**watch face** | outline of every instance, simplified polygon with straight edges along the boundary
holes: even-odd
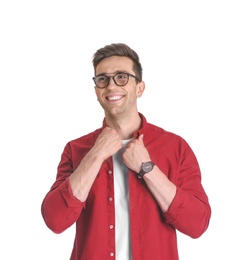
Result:
[[[147,162],[143,164],[142,167],[143,171],[146,172],[146,173],[151,171],[153,167],[153,165],[149,162]]]

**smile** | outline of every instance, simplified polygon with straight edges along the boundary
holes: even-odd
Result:
[[[122,99],[124,96],[120,95],[116,95],[118,96],[109,96],[105,98],[110,101],[114,101]]]

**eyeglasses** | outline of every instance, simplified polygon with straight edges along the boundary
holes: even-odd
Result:
[[[100,75],[92,78],[95,84],[98,88],[102,89],[108,86],[110,81],[110,78],[112,78],[114,82],[117,86],[124,86],[128,83],[129,79],[129,77],[133,77],[134,78],[138,81],[140,81],[137,77],[129,73],[120,72],[114,75],[115,76]]]

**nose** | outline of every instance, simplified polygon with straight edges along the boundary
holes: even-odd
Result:
[[[115,84],[114,77],[113,76],[109,76],[109,81],[107,87],[108,88],[112,88],[117,87],[116,82]]]

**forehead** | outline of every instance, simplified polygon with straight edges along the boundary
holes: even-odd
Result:
[[[104,59],[99,62],[96,68],[96,74],[107,73],[113,73],[119,71],[125,71],[131,73],[133,72],[133,62],[130,58],[126,57],[117,56],[113,56]]]

